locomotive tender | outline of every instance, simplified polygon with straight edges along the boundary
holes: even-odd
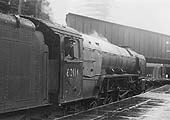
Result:
[[[135,86],[135,89],[138,89],[140,84],[140,75],[144,74],[145,68],[145,57],[135,52],[128,48],[119,47],[101,39],[101,38],[94,37],[82,34],[73,29],[34,18],[26,16],[16,16],[0,14],[0,67],[1,74],[0,85],[0,113],[3,113],[25,109],[32,108],[54,104],[61,105],[72,103],[76,101],[82,101],[86,103],[93,103],[98,104],[99,100],[102,104],[113,101],[114,98],[120,97],[118,93],[122,90],[127,91]]]

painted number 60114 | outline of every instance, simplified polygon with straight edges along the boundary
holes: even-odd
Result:
[[[69,77],[74,77],[78,76],[79,72],[80,71],[76,68],[68,68],[66,72],[66,76]]]

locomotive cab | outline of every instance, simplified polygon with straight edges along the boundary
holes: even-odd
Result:
[[[77,38],[69,36],[65,36],[64,38],[63,45],[64,54],[63,65],[63,79],[62,83],[63,88],[61,94],[61,98],[62,98],[60,102],[62,103],[69,102],[83,98],[82,97],[82,70],[83,66],[82,57],[82,39]]]
[[[83,40],[81,36],[77,31],[70,28],[65,27],[58,24],[55,24],[51,23],[31,17],[21,16],[30,20],[35,24],[36,28],[36,30],[41,32],[44,36],[44,43],[48,46],[49,56],[49,69],[48,73],[49,73],[48,91],[49,99],[50,103],[54,103],[59,104],[66,103],[82,99],[82,72],[83,66],[82,57],[83,59],[82,52],[82,44]]]

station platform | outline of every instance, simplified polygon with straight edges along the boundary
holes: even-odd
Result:
[[[105,105],[82,112],[60,118],[56,118],[55,120],[170,120],[170,85],[166,85],[161,87],[142,94],[131,97],[123,100]]]

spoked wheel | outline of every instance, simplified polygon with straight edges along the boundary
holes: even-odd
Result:
[[[103,104],[108,104],[112,102],[113,102],[112,96],[110,95],[109,95],[104,99]]]
[[[107,103],[112,103],[113,101],[111,94],[108,98]]]
[[[96,102],[95,100],[90,103],[90,108],[94,108],[98,106],[97,101]]]

